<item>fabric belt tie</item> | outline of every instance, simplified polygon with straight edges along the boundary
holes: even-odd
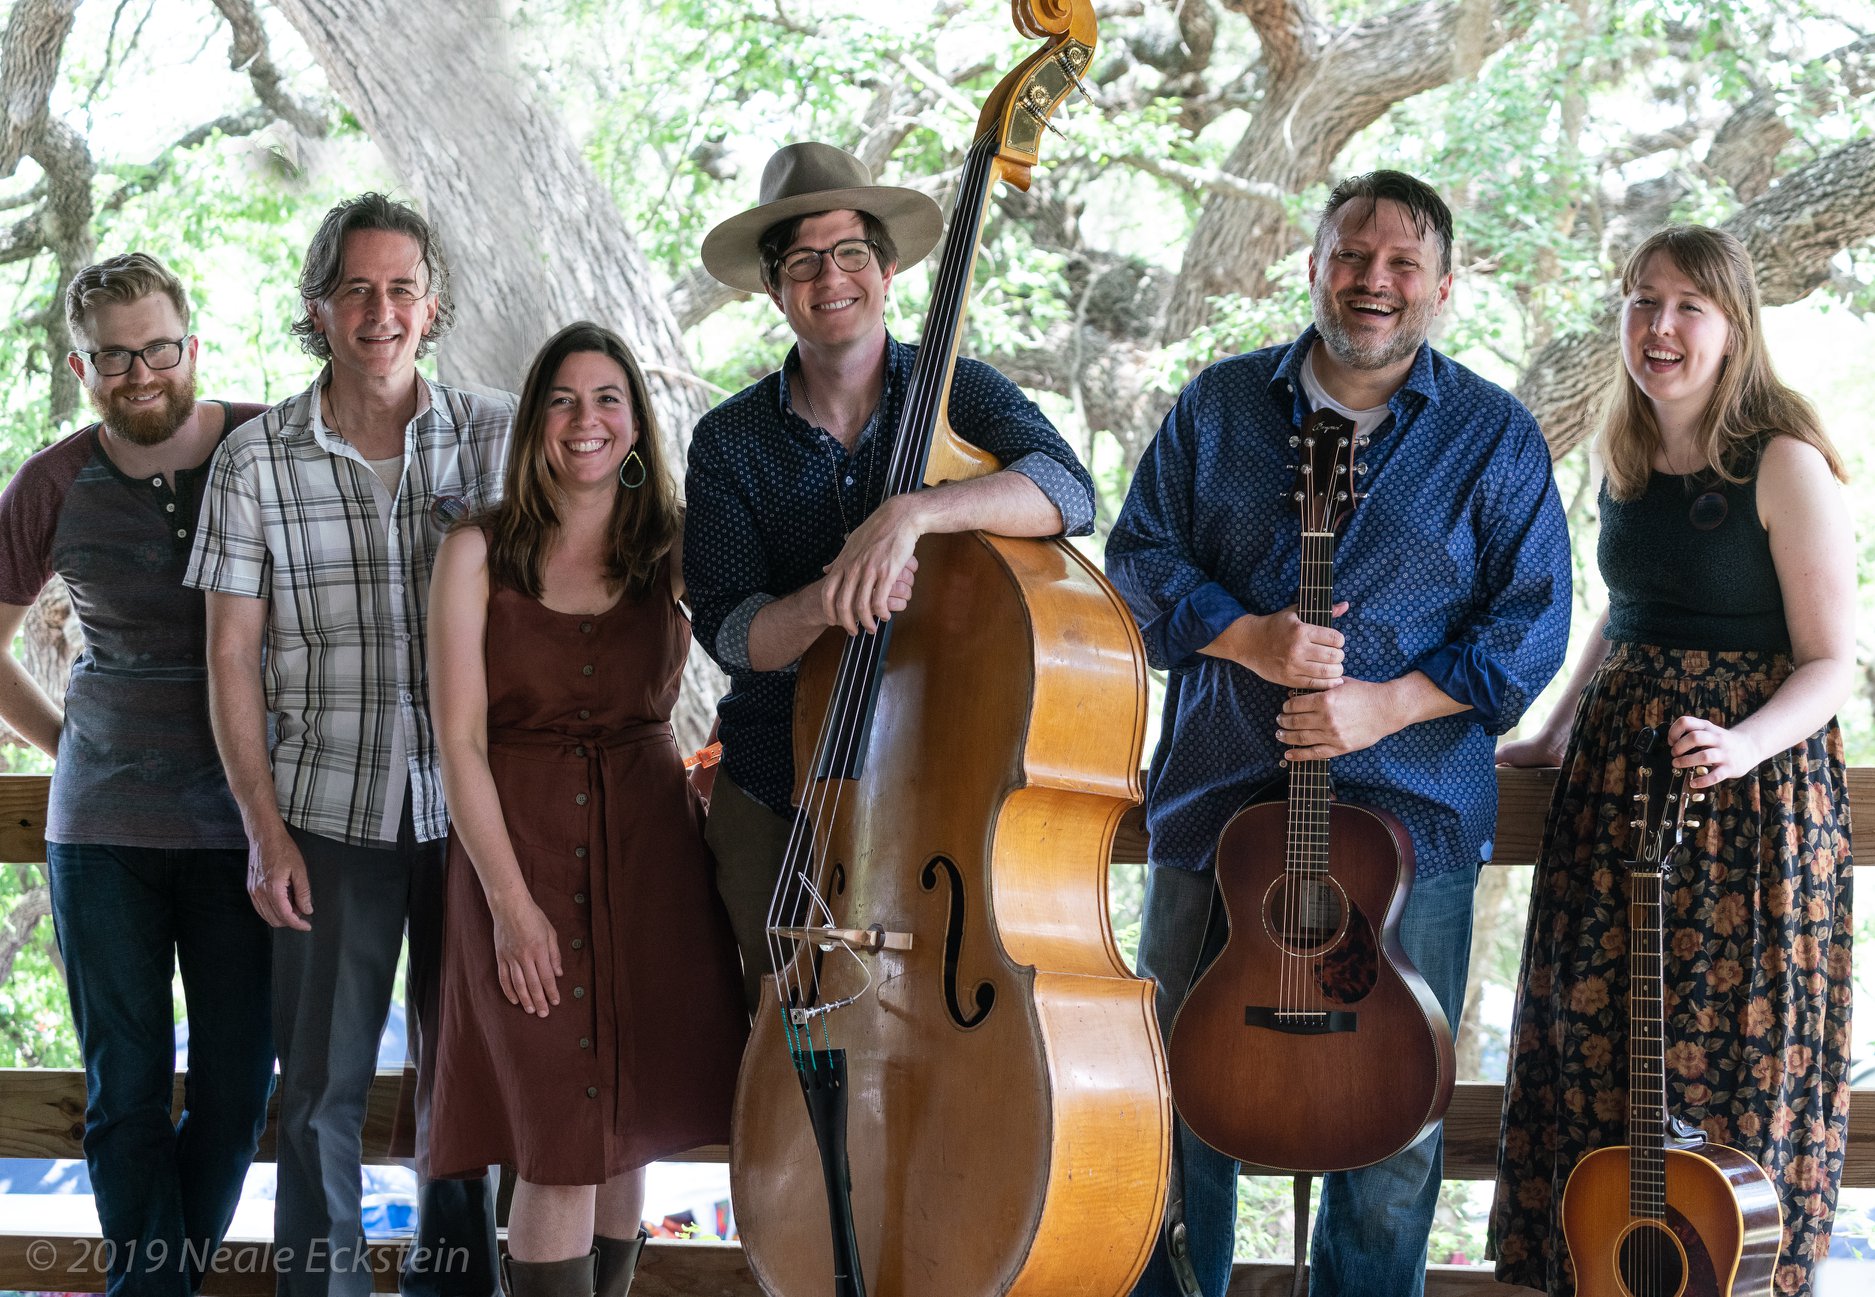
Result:
[[[626,1097],[620,1082],[621,1041],[600,1038],[599,996],[604,993],[614,1027],[625,1021],[614,973],[600,963],[600,951],[615,952],[614,931],[623,931],[627,918],[620,910],[625,898],[613,898],[609,870],[597,867],[602,860],[610,864],[611,846],[605,815],[608,786],[616,780],[623,784],[620,761],[628,751],[660,743],[676,748],[670,722],[643,722],[608,730],[603,736],[577,737],[558,732],[526,729],[490,728],[486,737],[490,747],[579,762],[582,748],[587,769],[587,887],[591,918],[592,984],[588,987],[594,1022],[594,1049],[600,1068],[600,1080],[614,1094],[613,1130],[623,1129]]]

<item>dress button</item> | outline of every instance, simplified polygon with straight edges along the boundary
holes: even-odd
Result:
[[[188,534],[187,529],[179,528],[176,533],[178,538],[187,538]],[[588,668],[588,673],[590,673],[590,668]]]
[[[583,859],[588,855],[588,850],[586,846],[582,845],[575,848],[574,855],[578,858]]]
[[[588,1087],[586,1093],[588,1098],[596,1098],[599,1094],[597,1087]]]
[[[587,756],[587,749],[582,745],[580,745],[575,747],[575,756],[584,758],[583,757]]]
[[[582,720],[590,719],[591,713],[589,709],[581,709],[578,713],[578,717]]]
[[[574,900],[576,904],[584,904],[586,900],[586,896],[582,891],[574,894]]]
[[[576,985],[573,989],[573,995],[575,999],[583,999],[585,994],[584,988]]]
[[[581,633],[590,633],[593,628],[593,624],[590,622],[582,622],[580,626]]]
[[[572,949],[576,950],[582,950],[584,945],[583,939],[579,938],[574,938],[571,943]]]
[[[579,1041],[579,1049],[586,1049],[590,1048],[590,1038],[581,1037]]]
[[[588,803],[588,795],[584,793],[576,794],[575,800],[576,804],[582,806]]]
[[[590,664],[582,666],[582,675],[590,677],[594,674],[594,667]]]
[[[165,505],[166,512],[175,512],[176,507],[173,502]]]

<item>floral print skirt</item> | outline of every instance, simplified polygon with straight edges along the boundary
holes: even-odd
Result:
[[[1774,1292],[1809,1296],[1815,1264],[1826,1255],[1847,1137],[1852,857],[1842,738],[1834,720],[1804,742],[1765,760],[1750,775],[1709,788],[1700,826],[1669,862],[1663,886],[1667,1089],[1673,1115],[1761,1162],[1781,1196],[1783,1235]],[[1627,860],[1636,850],[1632,745],[1640,732],[1690,714],[1731,726],[1764,704],[1793,667],[1782,653],[1677,651],[1617,642],[1579,704],[1533,885],[1513,1031],[1490,1234],[1500,1280],[1570,1297],[1576,1287],[1558,1217],[1565,1183],[1581,1155],[1600,1147],[1627,1143]]]

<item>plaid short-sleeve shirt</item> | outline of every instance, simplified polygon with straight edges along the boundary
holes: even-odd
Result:
[[[386,524],[377,499],[382,484],[359,452],[323,426],[318,407],[329,369],[311,388],[230,434],[214,458],[185,584],[210,591],[269,600],[263,685],[276,732],[272,761],[281,816],[297,828],[357,845],[394,841],[399,807],[386,805],[403,783],[389,767],[402,751],[418,839],[433,841],[446,833],[446,813],[427,696],[425,613],[434,554],[451,523],[498,498],[514,410],[513,396],[426,383],[418,412],[406,428],[403,469]]]

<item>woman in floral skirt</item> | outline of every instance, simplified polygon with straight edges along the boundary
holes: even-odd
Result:
[[[1627,860],[1635,854],[1633,746],[1646,729],[1665,734],[1676,769],[1706,768],[1688,782],[1706,794],[1699,827],[1667,863],[1664,890],[1667,1103],[1673,1115],[1761,1162],[1777,1187],[1784,1223],[1774,1291],[1806,1297],[1827,1246],[1847,1135],[1852,860],[1842,742],[1833,714],[1852,689],[1855,546],[1840,487],[1844,469],[1808,402],[1777,380],[1763,346],[1756,283],[1744,247],[1722,231],[1681,225],[1654,234],[1629,259],[1622,279],[1621,376],[1598,446],[1605,469],[1598,560],[1611,600],[1571,680],[1570,698],[1535,737],[1503,746],[1500,764],[1562,767],[1532,892],[1513,1035],[1491,1232],[1500,1280],[1570,1297],[1576,1285],[1558,1218],[1568,1174],[1587,1151],[1627,1142]]]

